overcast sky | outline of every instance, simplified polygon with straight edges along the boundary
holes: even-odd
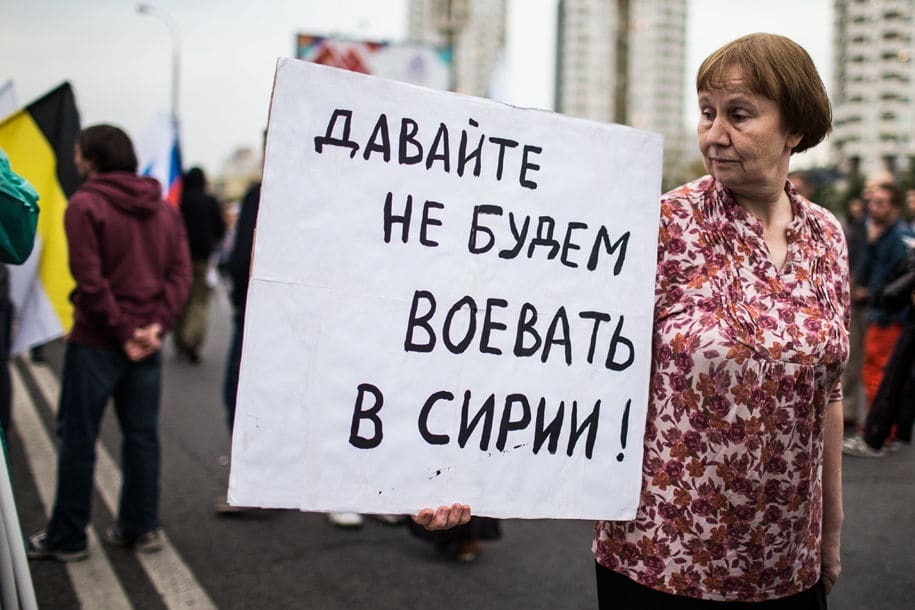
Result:
[[[295,33],[338,34],[353,38],[403,40],[406,36],[406,0],[154,0],[150,3],[170,14],[178,25],[181,52],[180,111],[185,165],[200,164],[214,173],[237,146],[258,146],[265,125],[276,57],[293,55]],[[136,13],[137,3],[129,0],[0,0],[0,84],[12,78],[20,104],[25,104],[67,79],[73,85],[84,125],[108,121],[122,126],[133,135],[142,132],[157,113],[169,111],[171,80],[171,38],[164,20]],[[691,81],[700,62],[709,52],[745,33],[764,31],[790,36],[810,52],[828,88],[832,81],[832,0],[689,0],[687,67],[687,120],[691,123],[695,114]],[[507,67],[508,89],[505,101],[520,106],[551,108],[556,0],[509,0]]]

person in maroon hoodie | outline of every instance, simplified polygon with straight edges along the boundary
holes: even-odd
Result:
[[[105,405],[112,397],[123,435],[123,482],[116,524],[105,532],[105,542],[149,553],[161,549],[158,517],[159,471],[158,411],[160,390],[162,334],[174,324],[187,298],[191,279],[188,245],[180,212],[162,200],[160,184],[153,179],[136,175],[137,162],[130,139],[120,128],[98,124],[81,131],[76,143],[75,162],[83,183],[72,197],[64,215],[70,268],[77,285],[71,295],[75,318],[67,343],[61,386],[58,419],[60,442],[56,499],[48,527],[28,539],[28,557],[72,562],[88,557],[86,527],[89,522],[96,442]]]

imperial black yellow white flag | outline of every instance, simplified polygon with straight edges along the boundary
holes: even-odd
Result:
[[[19,327],[13,339],[12,352],[18,353],[30,347],[61,336],[68,330],[72,322],[72,307],[68,297],[75,284],[69,270],[66,238],[64,228],[64,214],[68,199],[79,184],[73,157],[74,146],[80,127],[79,117],[70,83],[65,82],[32,103],[8,116],[0,124],[0,147],[7,153],[12,169],[31,183],[38,192],[40,211],[35,246],[29,259],[21,267],[10,267],[11,297],[19,315]]]

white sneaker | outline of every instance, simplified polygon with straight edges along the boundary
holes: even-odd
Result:
[[[866,443],[862,437],[858,436],[843,439],[842,453],[846,455],[858,457],[869,457],[876,458],[885,456],[884,449],[875,450]]]
[[[405,522],[407,518],[405,515],[383,514],[378,514],[374,517],[379,521],[387,525],[398,525]]]
[[[361,514],[353,512],[331,512],[327,514],[330,522],[339,527],[346,528],[357,528],[362,527],[364,520]]]

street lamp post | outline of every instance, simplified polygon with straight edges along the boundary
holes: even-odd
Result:
[[[456,44],[457,36],[465,26],[469,18],[469,11],[468,0],[433,0],[432,11],[434,23],[439,32],[444,35],[446,42],[451,54],[450,74],[451,90],[457,90],[457,61]]]
[[[615,67],[614,110],[613,122],[620,124],[628,124],[629,118],[628,99],[630,75],[630,68],[631,4],[631,0],[616,0],[617,12],[617,25],[615,35],[615,52],[616,63]]]
[[[171,111],[172,119],[177,121],[178,115],[179,83],[180,55],[180,45],[179,32],[176,21],[169,13],[152,5],[142,3],[137,5],[136,10],[141,14],[159,18],[165,23],[169,30],[172,44],[172,57],[171,76],[172,80],[171,95]]]

